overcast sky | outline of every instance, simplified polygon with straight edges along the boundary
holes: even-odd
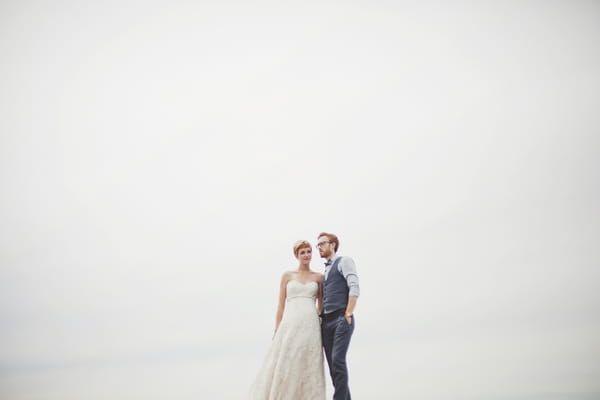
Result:
[[[7,400],[156,399],[243,399],[270,345],[281,273],[296,267],[291,245],[300,238],[315,244],[319,231],[335,232],[341,239],[340,253],[355,258],[362,285],[349,357],[351,386],[355,399],[478,400],[590,400],[600,398],[600,157],[600,2],[589,1],[449,2],[335,1],[304,2],[154,1],[72,1],[5,1],[0,4],[0,302],[0,397]],[[313,258],[312,269],[322,271],[321,259]]]

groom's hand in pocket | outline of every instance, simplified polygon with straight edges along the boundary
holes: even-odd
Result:
[[[351,324],[352,320],[352,315],[345,315],[345,318],[348,324]]]

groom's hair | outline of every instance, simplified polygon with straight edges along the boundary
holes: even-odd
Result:
[[[327,237],[330,242],[334,244],[334,248],[335,252],[337,252],[339,247],[339,241],[338,237],[334,234],[325,232],[323,232],[318,235],[318,238],[320,238],[324,236]]]

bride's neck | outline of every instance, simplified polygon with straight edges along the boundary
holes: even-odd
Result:
[[[298,269],[300,271],[308,271],[310,270],[308,262],[307,264],[299,264]]]

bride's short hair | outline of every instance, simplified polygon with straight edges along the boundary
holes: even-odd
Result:
[[[298,240],[298,241],[294,243],[293,249],[295,257],[299,256],[298,255],[299,250],[303,248],[310,248],[312,247],[310,243],[308,241],[304,240]]]

